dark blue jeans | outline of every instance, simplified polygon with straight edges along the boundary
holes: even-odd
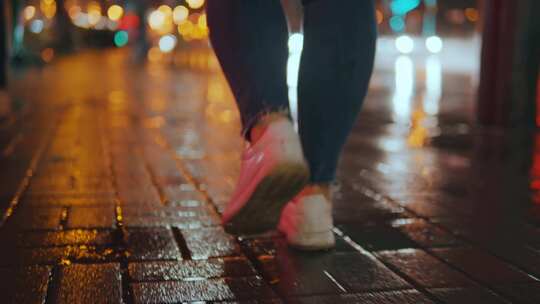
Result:
[[[310,166],[312,183],[326,183],[334,180],[340,153],[354,123],[366,94],[373,67],[376,38],[376,26],[373,0],[304,0],[304,48],[301,61],[298,89],[298,107],[299,131],[305,155]],[[207,10],[211,41],[223,70],[235,96],[241,115],[244,134],[249,141],[249,131],[259,117],[270,112],[288,111],[288,90],[286,82],[286,64],[288,57],[288,32],[286,20],[279,0],[208,0]]]

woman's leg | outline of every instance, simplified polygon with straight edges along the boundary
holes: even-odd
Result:
[[[366,94],[373,65],[376,34],[373,0],[304,0],[304,51],[302,55],[299,79],[299,124],[303,151],[309,163],[311,172],[310,183],[283,211],[278,228],[285,234],[288,242],[291,246],[305,250],[320,250],[335,247],[335,239],[333,231],[332,204],[328,184],[334,180],[338,159],[346,139],[354,123],[363,100]]]
[[[209,0],[208,5],[208,18],[211,34],[211,39],[218,58],[235,96],[241,113],[244,134],[251,143],[247,145],[242,156],[242,163],[236,188],[222,215],[222,221],[227,231],[242,234],[260,233],[275,227],[279,220],[282,209],[306,184],[309,178],[309,169],[303,155],[300,140],[288,115],[288,91],[286,81],[286,64],[288,56],[287,42],[288,38],[287,24],[279,0]]]
[[[305,4],[304,17],[304,49],[301,62],[299,81],[299,126],[304,152],[311,169],[311,182],[316,184],[333,182],[340,153],[348,135],[354,124],[368,88],[373,66],[376,38],[376,24],[374,14],[374,5],[372,0],[306,0]]]
[[[243,128],[243,134],[249,139],[249,131],[262,116],[269,113],[288,113],[288,94],[286,82],[286,64],[288,56],[287,42],[288,38],[288,32],[286,20],[279,0],[209,0],[207,6],[208,21],[211,32],[210,36],[212,44],[222,68],[235,96],[241,116]]]

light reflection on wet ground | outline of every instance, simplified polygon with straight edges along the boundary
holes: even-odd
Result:
[[[480,128],[472,124],[475,84],[474,71],[446,71],[444,61],[434,55],[421,59],[400,55],[392,56],[390,66],[382,64],[376,69],[368,99],[344,153],[339,173],[334,212],[339,246],[333,251],[309,255],[289,249],[278,234],[237,240],[220,229],[218,216],[234,186],[242,143],[239,134],[238,117],[231,94],[209,49],[182,51],[173,57],[157,59],[144,67],[127,64],[123,51],[89,52],[62,59],[40,71],[33,71],[14,83],[16,96],[31,103],[20,119],[0,129],[2,147],[0,185],[3,209],[11,202],[12,212],[1,225],[0,238],[8,247],[0,255],[0,277],[3,283],[14,277],[9,294],[18,300],[68,303],[74,300],[130,303],[239,300],[259,299],[264,303],[279,303],[283,300],[294,303],[378,303],[386,301],[405,303],[506,303],[537,303],[540,287],[540,210],[538,202],[538,139],[531,134]],[[24,287],[32,281],[29,293]]]

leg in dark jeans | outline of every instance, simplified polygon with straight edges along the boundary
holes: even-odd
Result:
[[[288,34],[286,19],[279,0],[210,0],[207,4],[208,21],[211,32],[210,36],[213,47],[233,92],[241,114],[244,136],[249,137],[249,131],[262,115],[273,112],[288,112],[288,91],[286,81],[286,64],[288,56],[287,42]]]
[[[241,115],[244,137],[252,142],[245,147],[241,158],[242,162],[236,188],[222,214],[222,221],[227,232],[244,234],[261,233],[277,226],[283,207],[298,194],[309,180],[309,169],[302,152],[300,141],[288,114],[288,90],[286,80],[286,74],[288,30],[284,13],[279,0],[208,0],[207,5],[208,22],[210,29],[210,37],[217,56],[234,95]]]
[[[276,226],[286,234],[289,244],[309,250],[332,248],[335,243],[332,227],[331,199],[328,194],[326,185],[307,185],[310,167],[312,184],[326,184],[333,181],[340,152],[356,118],[367,89],[372,70],[375,40],[374,6],[371,0],[316,0],[305,2],[305,46],[301,66],[299,89],[299,111],[300,139],[290,121],[282,117],[268,117],[264,114],[288,111],[288,97],[286,83],[287,42],[288,38],[286,21],[279,0],[209,0],[208,5],[208,18],[213,46],[234,94],[240,111],[245,135],[253,128],[253,143],[244,150],[237,186],[222,216],[222,222],[229,227],[228,231],[244,233],[261,232]],[[264,137],[258,130],[265,124]]]
[[[376,24],[374,14],[374,3],[370,0],[312,0],[305,4],[304,39],[304,50],[302,56],[299,79],[299,126],[304,152],[310,166],[312,183],[327,183],[333,181],[340,153],[348,135],[355,121],[368,88],[373,66],[376,38]]]
[[[324,183],[333,181],[340,152],[356,118],[367,90],[372,70],[375,47],[376,31],[373,2],[365,0],[314,0],[305,2],[305,38],[299,80],[299,115],[300,133],[305,155],[310,165],[313,183]],[[277,112],[288,109],[286,78],[287,42],[287,25],[279,0],[210,0],[207,8],[213,46],[234,94],[240,111],[245,133],[261,115],[270,112]]]

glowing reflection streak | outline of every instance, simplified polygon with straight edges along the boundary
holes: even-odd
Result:
[[[395,90],[392,101],[395,121],[399,123],[407,123],[409,120],[411,112],[411,100],[413,95],[415,84],[415,72],[413,63],[410,57],[402,55],[398,57],[395,63]]]
[[[402,151],[405,146],[403,139],[399,138],[382,137],[378,142],[378,147],[387,152],[397,152]]]
[[[347,293],[348,291],[332,276],[328,271],[324,270],[323,273],[339,288],[343,293]]]
[[[297,97],[298,75],[300,66],[302,50],[303,50],[303,34],[295,33],[290,36],[288,44],[289,48],[289,58],[287,64],[287,84],[289,88],[289,105],[292,117],[295,122],[296,127],[297,125],[298,106]]]
[[[426,91],[424,97],[423,103],[425,112],[430,115],[437,115],[439,111],[440,100],[442,95],[442,68],[439,56],[431,55],[426,60]]]

